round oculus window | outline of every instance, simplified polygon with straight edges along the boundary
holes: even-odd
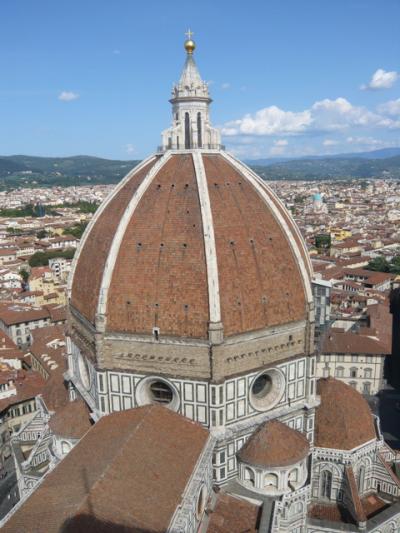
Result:
[[[202,485],[199,492],[196,505],[196,515],[197,519],[200,519],[204,512],[206,507],[208,491],[206,485]]]
[[[151,400],[152,398],[152,403],[160,404],[164,404],[168,405],[172,402],[174,394],[170,386],[166,383],[162,381],[154,381],[149,385]]]
[[[80,377],[82,383],[84,387],[88,390],[90,387],[90,373],[88,364],[85,357],[81,354],[79,354],[78,359],[78,365]]]
[[[276,406],[283,396],[285,388],[285,378],[282,372],[277,369],[269,369],[257,375],[252,382],[250,392],[250,401],[254,409],[261,411],[269,410]]]
[[[164,379],[156,377],[144,378],[138,385],[136,393],[136,397],[138,405],[159,404],[170,408],[173,410],[177,410],[179,406],[179,396],[174,386]]]

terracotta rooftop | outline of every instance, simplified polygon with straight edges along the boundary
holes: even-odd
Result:
[[[207,530],[207,533],[257,533],[261,507],[236,497],[227,494],[221,491],[218,495],[218,500],[211,516]]]
[[[17,394],[0,400],[0,412],[1,412],[7,409],[11,406],[34,398],[42,392],[45,384],[45,381],[39,373],[34,371],[24,371],[20,370],[15,373],[16,377],[15,382],[14,381]]]
[[[102,418],[94,425],[56,468],[48,474],[40,485],[3,527],[3,533],[23,532],[28,533],[57,533],[61,531],[93,533],[103,531],[148,531],[159,533],[166,531],[208,438],[208,431],[199,425],[161,406],[147,406],[108,415]]]
[[[359,354],[382,355],[390,354],[391,352],[390,348],[385,344],[374,338],[356,333],[352,332],[329,331],[324,339],[322,347],[322,354]]]
[[[65,333],[63,327],[59,325],[54,325],[31,330],[32,343],[28,350],[46,370],[50,374],[59,369],[63,372],[66,370],[66,344]]]
[[[28,322],[38,320],[49,318],[49,312],[44,308],[40,307],[36,307],[30,306],[26,304],[19,303],[17,304],[4,304],[0,305],[0,321],[3,321],[7,326],[24,322]]]
[[[357,485],[353,468],[350,464],[345,467],[345,478],[346,478],[349,490],[349,497],[348,506],[351,506],[352,515],[355,517],[358,522],[366,522],[367,518],[365,511],[363,507]]]
[[[21,351],[9,336],[2,330],[0,330],[0,359],[3,358],[7,359],[7,358],[11,359],[17,358],[15,359],[20,359],[23,357],[23,353]]]
[[[308,516],[315,519],[324,520],[335,522],[340,522],[350,524],[355,524],[354,520],[351,516],[349,512],[344,506],[335,504],[321,504],[319,503],[311,505],[308,512]]]
[[[238,453],[238,457],[246,463],[263,467],[275,467],[291,465],[300,461],[308,455],[309,451],[309,443],[306,437],[296,430],[290,428],[285,424],[277,420],[270,420],[261,425],[256,431],[247,441]]]
[[[63,305],[49,304],[50,305],[46,305],[46,308],[49,312],[50,318],[52,322],[65,322],[67,318],[66,309],[67,308]]]
[[[77,399],[72,402],[68,402],[65,406],[61,407],[50,419],[49,426],[53,434],[62,437],[80,439],[92,426],[89,410],[86,404],[83,400]]]
[[[66,405],[69,401],[69,395],[67,387],[63,377],[63,373],[67,368],[58,367],[55,371],[51,373],[49,378],[46,380],[42,390],[41,395],[48,409],[54,412]]]
[[[333,378],[318,379],[317,391],[321,398],[321,404],[316,411],[315,434],[315,447],[329,448],[341,450],[351,450],[376,438],[374,420],[367,402],[357,391],[347,384]]]

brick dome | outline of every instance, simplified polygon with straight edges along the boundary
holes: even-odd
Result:
[[[350,386],[333,378],[323,378],[318,381],[317,390],[321,397],[321,404],[317,409],[315,427],[315,445],[318,447],[342,450],[351,450],[364,444],[376,438],[376,434],[374,420],[367,402],[360,393]]]
[[[159,328],[159,335],[208,339],[210,327],[221,327],[225,337],[307,319],[311,299],[310,280],[311,267],[302,238],[296,225],[284,207],[267,185],[252,171],[222,150],[167,151],[162,155],[152,156],[130,172],[96,213],[87,229],[75,258],[70,281],[70,307],[102,331],[135,334],[154,334],[154,328]]]
[[[283,467],[293,465],[306,458],[310,449],[309,443],[305,435],[296,430],[292,429],[285,424],[275,419],[264,423],[258,429],[248,440],[238,453],[239,459],[251,465],[262,467]]]

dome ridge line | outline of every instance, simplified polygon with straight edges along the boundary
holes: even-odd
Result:
[[[201,151],[195,149],[192,154],[199,196],[202,221],[207,274],[209,305],[209,316],[210,320],[209,329],[209,340],[216,343],[222,342],[223,338],[221,318],[221,313],[217,256],[213,220],[207,181],[206,174],[202,157]]]
[[[301,255],[296,242],[295,242],[290,229],[286,221],[275,205],[270,199],[265,190],[260,182],[261,180],[251,169],[228,153],[221,151],[221,156],[226,159],[229,163],[248,179],[269,208],[275,217],[284,229],[291,249],[298,263],[308,304],[312,304],[313,302],[310,279],[307,271],[305,263]]]
[[[304,249],[305,253],[306,261],[311,278],[313,274],[313,268],[309,254],[303,237],[296,223],[292,225]],[[290,213],[288,211],[286,207],[278,196],[274,194],[274,193],[264,180],[261,179],[256,175],[258,181],[271,197],[273,197],[281,208],[288,214],[288,217],[290,217]],[[242,164],[247,167],[243,162]]]
[[[100,286],[98,303],[96,313],[96,328],[100,331],[104,331],[106,323],[106,312],[108,296],[108,292],[119,251],[125,232],[131,218],[141,199],[153,180],[160,170],[171,157],[171,152],[165,152],[157,162],[153,165],[135,192],[128,204],[121,218],[114,236],[106,262]]]
[[[85,244],[90,234],[93,227],[111,201],[132,177],[136,172],[140,172],[140,170],[146,166],[157,157],[157,154],[152,154],[130,170],[111,192],[101,204],[94,214],[83,234],[81,241],[72,261],[71,270],[67,284],[67,294],[69,299],[71,299],[72,286],[77,263],[79,259],[81,250],[83,250]]]

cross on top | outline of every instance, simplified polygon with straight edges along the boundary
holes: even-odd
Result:
[[[195,34],[190,30],[190,27],[185,34],[187,36],[188,40],[191,40],[193,35]]]

